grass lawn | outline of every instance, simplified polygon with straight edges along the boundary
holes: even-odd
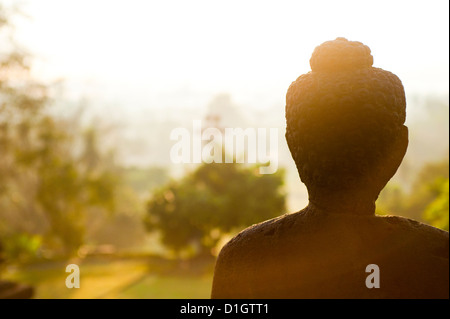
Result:
[[[100,298],[137,299],[150,299],[167,298],[171,299],[184,298],[209,298],[212,284],[212,263],[191,265],[159,259],[137,259],[99,258],[101,259],[77,260],[66,262],[51,262],[7,270],[1,278],[32,284],[35,288],[35,298],[42,299],[54,298],[71,299],[96,299]],[[79,265],[80,271],[80,288],[69,289],[65,285],[66,277],[70,274],[65,272],[65,268],[70,262]]]

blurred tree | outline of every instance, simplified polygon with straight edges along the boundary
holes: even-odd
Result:
[[[406,204],[406,199],[407,193],[406,195],[404,191],[400,184],[397,184],[393,182],[389,182],[386,186],[382,191],[379,196],[376,203],[376,213],[380,215],[391,214],[400,214],[404,213]]]
[[[424,212],[430,204],[433,201],[440,196],[442,188],[441,186],[444,180],[449,179],[449,162],[447,157],[447,159],[437,162],[425,164],[419,172],[412,186],[411,191],[407,199],[405,214],[414,219],[422,220]]]
[[[212,250],[226,233],[234,232],[252,224],[272,218],[285,212],[285,196],[282,190],[284,171],[280,169],[276,174],[266,175],[260,175],[257,167],[248,167],[238,164],[219,164],[214,163],[200,165],[195,171],[178,181],[173,181],[154,192],[152,199],[148,202],[148,213],[145,219],[148,231],[158,230],[161,235],[162,243],[177,253],[190,249],[197,254],[210,254]]]
[[[86,213],[90,210],[98,207],[110,211],[114,210],[114,195],[118,179],[117,170],[111,162],[103,159],[111,158],[110,154],[104,154],[98,142],[98,130],[93,128],[80,135],[80,125],[73,119],[64,120],[50,115],[49,108],[52,102],[50,96],[51,87],[33,79],[30,74],[30,57],[21,50],[12,40],[11,34],[5,31],[11,26],[8,21],[9,13],[0,5],[0,42],[3,50],[0,50],[0,240],[4,241],[5,252],[10,259],[21,255],[20,248],[25,252],[36,251],[36,245],[40,244],[40,240],[35,240],[34,235],[42,235],[42,244],[55,253],[69,255],[75,252],[84,240],[85,225],[84,220]]]
[[[404,191],[401,185],[390,182],[381,193],[377,201],[377,214],[393,214],[400,215],[429,223],[434,226],[443,229],[448,230],[448,220],[449,216],[448,205],[448,193],[449,165],[448,158],[444,160],[424,165],[417,175],[413,184],[409,192]]]
[[[8,241],[5,241],[3,250],[4,250],[5,259],[12,260],[19,262],[26,262],[31,260],[37,256],[41,243],[41,237],[37,235],[32,235],[25,233],[16,233],[10,237]]]
[[[441,185],[436,185],[438,188],[439,195],[429,204],[425,210],[423,218],[432,225],[439,228],[449,231],[449,178],[445,179],[439,179],[436,184],[440,184]]]

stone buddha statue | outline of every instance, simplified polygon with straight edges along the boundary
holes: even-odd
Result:
[[[390,72],[372,66],[373,60],[369,47],[361,43],[339,38],[322,44],[315,49],[310,60],[311,71],[302,75],[289,86],[286,98],[286,139],[301,179],[308,189],[309,203],[305,209],[254,225],[241,232],[223,247],[216,263],[211,298],[449,298],[449,233],[411,219],[391,215],[381,216],[375,215],[375,202],[380,192],[396,172],[405,154],[408,144],[408,129],[404,124],[406,116],[406,103],[403,85],[397,76]],[[368,285],[368,277],[376,274],[377,285]],[[367,271],[376,268],[377,274]]]

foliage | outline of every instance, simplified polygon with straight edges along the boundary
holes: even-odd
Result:
[[[42,243],[42,238],[38,235],[32,235],[25,233],[17,233],[12,235],[4,241],[3,254],[5,260],[11,260],[25,262],[39,257],[39,249]]]
[[[448,230],[448,190],[449,168],[448,159],[441,161],[424,165],[417,175],[409,193],[397,184],[389,183],[379,196],[377,203],[377,214],[383,214],[389,213],[401,215],[410,218],[427,222],[436,227]]]
[[[377,207],[377,214],[383,215],[391,213],[400,213],[405,211],[406,202],[405,201],[406,194],[402,188],[401,185],[393,183],[388,183],[380,194],[378,199],[376,209]]]
[[[416,219],[421,219],[425,210],[427,209],[428,205],[440,195],[440,186],[442,183],[442,179],[449,179],[449,164],[448,159],[442,161],[433,163],[426,164],[420,171],[416,178],[412,188],[411,194],[408,199],[409,204],[406,213]]]
[[[447,178],[446,180],[442,179],[439,182],[440,185],[438,190],[439,194],[427,207],[424,213],[424,219],[434,226],[445,230],[449,231],[449,179]]]
[[[4,240],[4,247],[22,247],[24,242],[22,234],[29,234],[30,239],[35,235],[43,236],[42,246],[56,254],[71,255],[83,243],[85,230],[84,218],[90,209],[99,208],[110,211],[114,210],[114,195],[118,179],[116,169],[111,162],[101,160],[112,156],[101,151],[98,141],[98,132],[94,127],[80,134],[81,128],[76,118],[64,120],[51,115],[49,108],[52,103],[51,96],[51,86],[35,81],[30,74],[30,57],[6,39],[0,37],[0,41],[9,44],[7,52],[2,51],[0,57],[0,241]],[[0,7],[0,30],[8,25],[8,13]],[[11,258],[19,255],[10,253]]]
[[[260,175],[257,168],[236,164],[222,164],[212,163],[202,165],[179,181],[173,181],[154,192],[152,199],[148,202],[148,213],[145,220],[148,230],[156,230],[160,231],[163,244],[178,253],[189,248],[194,249],[196,253],[209,254],[223,236],[227,233],[232,232],[258,222],[280,215],[285,209],[285,196],[282,190],[284,172],[280,171],[275,174],[267,175]]]

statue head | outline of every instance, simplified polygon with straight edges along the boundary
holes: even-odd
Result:
[[[407,149],[408,139],[408,130],[404,124],[406,116],[406,103],[404,89],[400,80],[395,74],[372,66],[373,60],[369,47],[359,42],[349,41],[343,37],[335,40],[326,42],[315,48],[310,61],[311,71],[298,77],[289,87],[286,98],[286,139],[301,179],[308,188],[310,199],[324,193],[359,194],[374,202],[383,188],[397,170]]]

